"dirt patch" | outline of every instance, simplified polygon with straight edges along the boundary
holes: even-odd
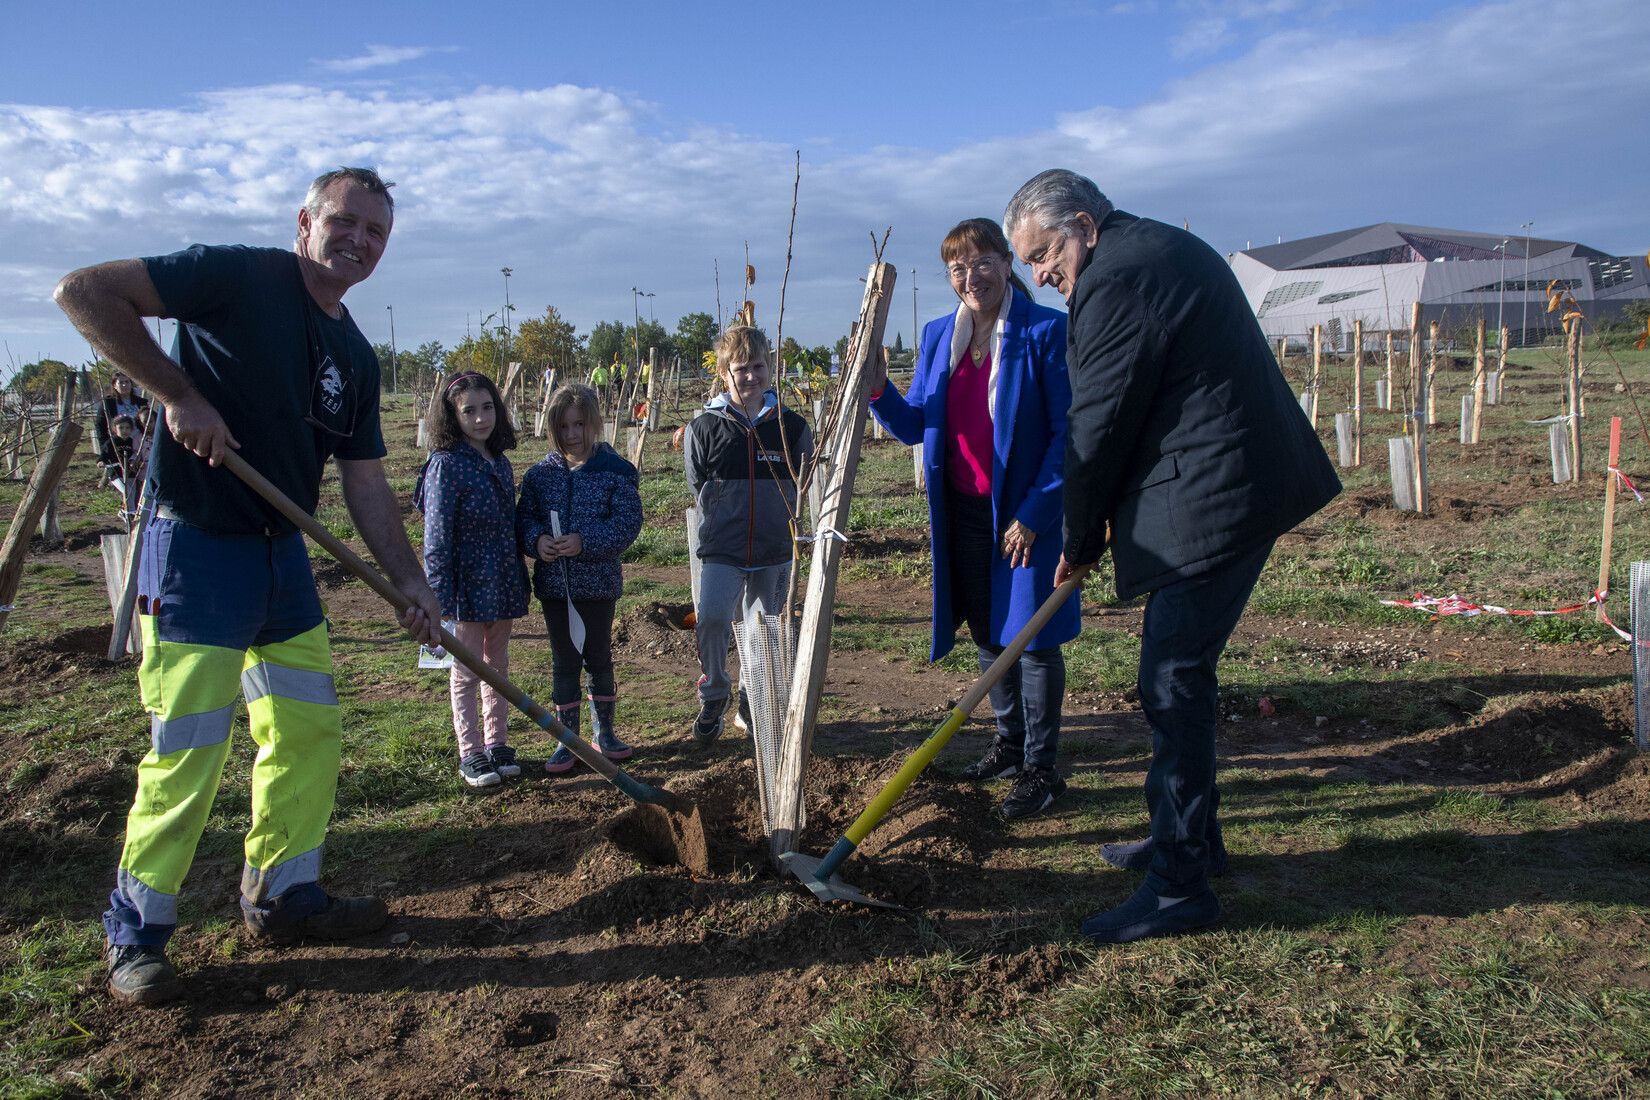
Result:
[[[614,625],[613,640],[615,653],[632,658],[663,658],[686,662],[696,662],[696,635],[686,620],[693,609],[689,604],[653,603],[633,609],[619,618]]]
[[[0,681],[8,685],[6,690],[19,699],[32,699],[51,694],[67,684],[92,676],[110,676],[117,671],[121,663],[106,660],[111,633],[110,626],[90,626],[21,644],[13,642],[0,649]],[[136,663],[137,657],[130,656],[121,660]]]

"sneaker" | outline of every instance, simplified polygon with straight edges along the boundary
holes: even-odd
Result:
[[[1009,794],[1001,805],[1000,812],[1003,817],[1013,820],[1031,817],[1043,811],[1065,792],[1066,784],[1053,768],[1045,769],[1032,767],[1024,771],[1016,780]]]
[[[257,942],[288,945],[303,937],[337,940],[355,937],[378,930],[388,921],[388,908],[380,898],[368,896],[350,897],[329,896],[319,885],[311,883],[295,888],[263,905],[254,905],[242,897],[240,904],[246,929]]]
[[[1010,751],[1002,741],[994,739],[986,755],[980,760],[965,767],[962,772],[963,778],[973,781],[981,781],[1015,777],[1021,773],[1023,766],[1023,756]]]
[[[569,748],[559,744],[555,752],[544,764],[544,770],[551,774],[561,774],[571,770],[577,765],[578,759]]]
[[[521,769],[517,761],[514,749],[507,745],[492,745],[487,747],[486,752],[488,760],[499,775],[506,778],[518,777],[521,773]]]
[[[737,696],[738,704],[733,721],[734,726],[743,732],[749,734],[755,725],[751,713],[748,694],[741,685]]]
[[[701,711],[692,728],[692,736],[702,745],[707,746],[713,743],[721,735],[724,725],[724,715],[727,705],[727,699],[703,701]]]
[[[459,770],[461,775],[467,784],[472,787],[487,787],[499,785],[502,781],[502,777],[491,761],[487,752],[476,752],[462,759]]]
[[[106,949],[106,960],[109,977],[109,991],[116,999],[127,1003],[143,1005],[159,1003],[176,997],[182,990],[181,982],[175,969],[167,958],[163,947],[158,945],[110,945]]]

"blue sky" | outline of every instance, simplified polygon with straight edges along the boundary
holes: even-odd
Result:
[[[384,340],[392,303],[399,345],[458,338],[470,319],[501,304],[506,265],[519,317],[553,303],[581,327],[630,315],[632,285],[651,292],[660,319],[716,308],[712,263],[736,273],[750,245],[759,323],[773,329],[796,149],[803,175],[785,329],[808,344],[834,341],[855,313],[873,231],[894,227],[887,256],[901,271],[894,325],[909,341],[912,268],[923,321],[952,307],[936,254],[940,236],[961,217],[998,214],[1016,185],[1042,168],[1060,164],[1090,174],[1125,210],[1189,225],[1222,251],[1385,220],[1496,232],[1535,218],[1538,233],[1630,253],[1650,245],[1644,106],[1650,99],[1650,21],[1643,0],[1418,4],[1353,0],[1055,0],[1024,4],[351,4],[321,9],[267,4],[4,4],[9,64],[0,71],[0,332],[16,362],[90,355],[48,300],[56,277],[85,262],[173,250],[194,241],[286,244],[307,178],[337,163],[375,163],[399,183],[397,228],[379,272],[346,300],[370,339]],[[737,294],[724,279],[724,310]]]

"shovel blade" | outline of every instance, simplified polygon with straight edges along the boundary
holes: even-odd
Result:
[[[581,616],[576,611],[570,597],[568,603],[568,618],[570,638],[576,650],[582,654],[586,638],[586,628]]]
[[[781,853],[779,858],[787,871],[795,876],[822,901],[842,901],[869,906],[901,910],[905,907],[871,898],[846,882],[836,873],[823,882],[816,877],[816,871],[822,860],[796,852]]]

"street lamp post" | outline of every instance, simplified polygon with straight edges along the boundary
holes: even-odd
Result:
[[[500,269],[504,277],[505,301],[504,328],[504,355],[507,371],[510,354],[510,316],[511,308],[509,294],[509,279],[513,272],[511,268],[505,267]]]
[[[639,318],[639,297],[644,295],[651,296],[633,286],[632,290],[633,294],[633,348],[635,355],[634,369],[639,375],[640,365]]]
[[[1523,287],[1523,303],[1520,338],[1519,342],[1520,346],[1525,346],[1528,336],[1527,327],[1528,294],[1530,251],[1530,230],[1533,225],[1533,221],[1521,224],[1526,230],[1525,269]]]
[[[393,313],[393,305],[387,305],[386,308],[389,312],[392,377],[392,393],[398,393],[398,366],[394,332]]]
[[[1499,334],[1504,327],[1505,270],[1506,250],[1509,240],[1505,238],[1496,248],[1501,252],[1501,270],[1499,287],[1497,332],[1499,341]]]
[[[912,281],[913,315],[913,369],[916,361],[918,340],[918,321],[916,269],[911,269]]]

